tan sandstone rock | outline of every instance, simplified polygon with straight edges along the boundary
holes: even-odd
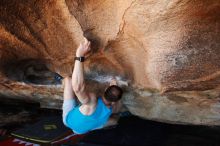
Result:
[[[54,80],[55,72],[64,75],[71,74],[75,52],[78,45],[85,35],[92,43],[92,53],[85,62],[85,70],[89,89],[101,94],[107,85],[111,77],[116,76],[125,91],[122,103],[134,114],[144,118],[165,122],[189,124],[220,125],[220,50],[220,0],[181,0],[162,0],[158,1],[148,0],[109,0],[105,1],[97,0],[34,0],[30,1],[20,0],[0,0],[0,95],[10,98],[16,98],[40,102],[42,106],[52,108],[61,108],[62,100],[62,87]]]

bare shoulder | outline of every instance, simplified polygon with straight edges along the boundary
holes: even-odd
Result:
[[[97,103],[97,98],[95,94],[91,93],[88,94],[90,99],[89,102],[85,103],[87,104],[82,104],[79,109],[82,114],[86,115],[90,115],[95,111]]]
[[[96,94],[91,92],[89,92],[88,95],[90,99],[90,102],[95,102],[97,99]]]
[[[95,94],[90,92],[88,94],[89,101],[85,104],[83,105],[92,106],[96,106],[97,102],[97,98]]]

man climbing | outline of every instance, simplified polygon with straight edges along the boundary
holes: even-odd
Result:
[[[86,84],[84,80],[84,68],[83,63],[85,59],[85,56],[89,53],[90,49],[90,42],[85,38],[84,43],[81,43],[76,52],[75,62],[74,69],[72,75],[72,80],[69,76],[64,78],[64,91],[63,114],[63,121],[66,126],[72,129],[75,133],[79,134],[83,134],[88,132],[92,130],[99,129],[104,127],[113,125],[117,123],[118,118],[111,117],[112,113],[117,112],[121,98],[123,93],[122,89],[118,86],[116,80],[112,80],[109,87],[105,91],[104,95],[102,97],[98,97],[93,93],[87,92],[86,88]],[[80,103],[78,106],[77,102],[77,98]]]

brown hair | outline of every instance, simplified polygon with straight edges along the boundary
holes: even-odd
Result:
[[[115,102],[121,99],[122,97],[123,91],[119,86],[113,85],[109,87],[108,87],[105,92],[104,95],[105,99],[110,102]]]

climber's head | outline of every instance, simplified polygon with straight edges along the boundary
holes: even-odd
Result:
[[[122,97],[123,91],[119,86],[115,85],[111,85],[111,86],[107,88],[104,94],[104,98],[103,100],[106,105],[109,106],[113,105],[115,102],[119,101]]]

